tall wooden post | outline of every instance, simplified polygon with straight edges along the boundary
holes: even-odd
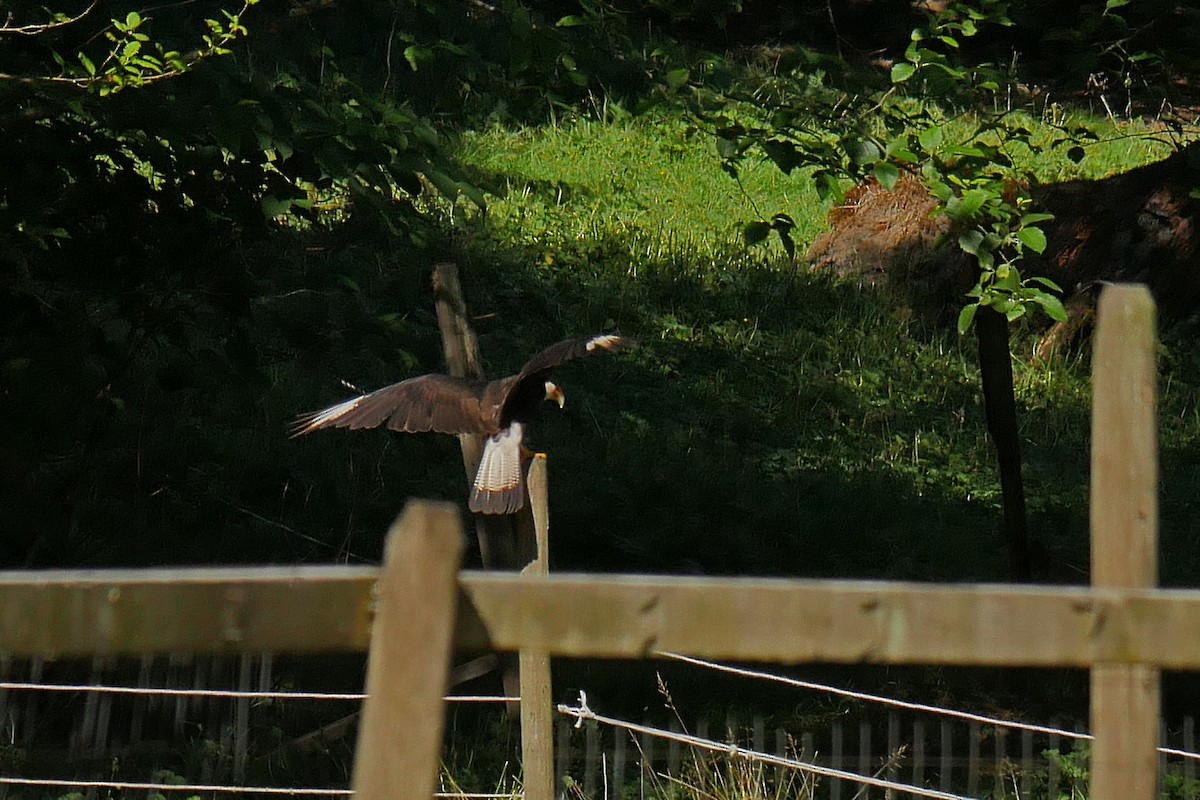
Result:
[[[457,579],[464,539],[456,507],[421,500],[410,502],[390,531],[380,580],[370,643],[366,681],[367,698],[363,706],[352,783],[357,800],[431,797],[435,790],[444,723],[444,701],[453,641],[458,594]]]
[[[466,307],[457,265],[450,261],[435,265],[433,277],[436,310],[448,375],[482,381],[485,377],[479,352],[477,338]],[[518,569],[523,565],[517,561],[515,539],[511,521],[503,516],[475,514],[474,520],[482,564],[485,568]],[[484,437],[474,434],[464,434],[459,436],[468,488],[473,481],[482,453]]]
[[[1145,588],[1157,585],[1157,538],[1158,534],[1155,336],[1155,306],[1145,286],[1107,286],[1100,299],[1094,345],[1091,492],[1092,583],[1094,587]],[[1157,796],[1158,761],[1156,752],[1160,713],[1159,669],[1143,665],[1097,664],[1091,669],[1091,728],[1095,738],[1092,751],[1091,800],[1151,800]]]
[[[553,721],[550,658],[544,650],[524,650],[519,653],[520,706],[524,797],[528,800],[555,800],[555,775],[553,749]],[[523,541],[532,538],[536,548],[536,555],[521,572],[525,575],[544,577],[548,575],[548,497],[546,459],[544,455],[537,455],[530,461],[526,483],[530,514],[521,514],[517,520],[519,539]],[[532,536],[521,530],[532,522]]]

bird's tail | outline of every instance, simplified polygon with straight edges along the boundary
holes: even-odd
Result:
[[[523,435],[523,425],[514,422],[510,427],[488,438],[485,444],[467,506],[472,512],[486,514],[511,514],[523,508],[525,494],[521,464],[521,446]]]

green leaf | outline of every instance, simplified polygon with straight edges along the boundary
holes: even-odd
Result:
[[[979,304],[972,304],[964,306],[959,315],[957,325],[958,332],[963,335],[970,327],[979,308]]]
[[[716,141],[716,148],[719,156],[724,159],[730,159],[735,157],[740,154],[740,145],[738,140],[719,136]]]
[[[403,55],[412,70],[417,71],[421,62],[429,60],[432,56],[432,50],[414,45],[411,45],[405,49]]]
[[[893,83],[902,83],[910,79],[917,71],[916,67],[910,63],[903,60],[892,65],[890,76]]]
[[[778,139],[769,139],[764,141],[760,145],[772,162],[785,174],[789,174],[804,163],[804,157],[794,143]]]
[[[125,25],[128,30],[133,30],[140,26],[142,22],[142,17],[135,11],[128,13],[125,21]]]
[[[1107,13],[1111,11],[1124,6],[1128,4],[1131,0],[1107,0],[1105,7],[1104,13]]]
[[[664,77],[665,81],[669,89],[676,90],[687,84],[690,78],[690,70],[684,68],[669,71]]]
[[[746,246],[751,247],[761,243],[768,237],[772,230],[771,223],[764,221],[754,221],[745,225],[743,229],[743,238]]]
[[[961,249],[965,252],[972,255],[978,255],[980,247],[984,237],[980,231],[976,230],[968,230],[959,235],[958,242]]]
[[[1005,292],[1016,292],[1020,287],[1020,276],[1018,271],[1012,267],[1007,265],[1003,265],[996,270],[996,280],[993,286],[994,289]]]
[[[928,151],[934,151],[941,143],[943,139],[943,132],[940,126],[933,126],[922,131],[918,136],[918,140],[922,148]]]
[[[1054,320],[1058,322],[1065,322],[1068,318],[1066,310],[1059,298],[1044,292],[1038,291],[1031,297],[1032,301],[1040,305],[1047,314]]]
[[[881,162],[874,167],[873,175],[879,184],[890,190],[894,188],[900,176],[900,171],[898,167],[889,162]]]
[[[1022,216],[1020,220],[1020,224],[1022,227],[1035,224],[1040,222],[1052,220],[1055,218],[1053,214],[1047,213],[1040,213],[1034,212]]]
[[[848,143],[847,150],[855,164],[862,165],[867,165],[875,163],[880,159],[882,152],[878,145],[868,139],[859,139]]]
[[[80,52],[78,55],[78,59],[90,76],[94,77],[96,74],[96,68],[93,62],[84,53]]]
[[[1029,279],[1030,282],[1036,283],[1046,287],[1051,290],[1060,293],[1063,291],[1059,285],[1050,279],[1048,278],[1038,276],[1034,276]]]
[[[287,214],[290,210],[292,203],[288,198],[282,198],[267,194],[262,197],[260,201],[260,205],[265,217],[270,218],[275,218]]]
[[[1023,227],[1016,232],[1017,239],[1026,247],[1037,253],[1043,253],[1047,245],[1047,240],[1043,231],[1035,227]]]
[[[579,15],[568,15],[559,19],[556,23],[556,27],[573,27],[584,26],[590,24],[589,18]]]
[[[836,202],[840,202],[843,197],[842,189],[835,175],[825,169],[812,174],[818,196],[822,200],[832,199]]]

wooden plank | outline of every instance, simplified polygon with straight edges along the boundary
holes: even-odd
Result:
[[[460,613],[459,646],[516,650],[522,647],[544,648],[553,655],[576,657],[637,658],[665,650],[705,658],[790,663],[903,663],[1088,667],[1094,663],[1144,663],[1185,670],[1200,665],[1200,590],[1094,590],[1084,587],[945,585],[847,581],[575,575],[558,572],[537,580],[496,573],[464,572],[459,578],[466,602]]]
[[[418,501],[410,503],[390,531],[381,578],[366,676],[367,699],[363,705],[352,780],[355,796],[361,800],[431,797],[435,790],[444,723],[444,695],[447,687],[457,595],[454,584],[463,548],[463,535],[457,509],[450,505]]]
[[[1101,295],[1094,338],[1091,496],[1092,586],[1135,589],[1157,585],[1158,481],[1155,350],[1155,307],[1145,286],[1108,286]],[[1161,702],[1159,670],[1146,664],[1122,665],[1102,664],[1091,668],[1091,726],[1093,735],[1091,788],[1093,800],[1150,800],[1157,796],[1157,744]]]
[[[519,655],[520,707],[524,796],[529,800],[554,800],[556,795],[553,744],[553,715],[550,659],[546,649],[522,648]],[[546,460],[543,455],[530,460],[527,476],[527,489],[536,545],[536,557],[521,573],[533,578],[543,578],[549,575],[548,529],[549,520]]]
[[[0,572],[0,650],[15,656],[61,657],[95,654],[134,654],[154,652],[236,652],[269,650],[280,652],[364,651],[369,641],[371,595],[379,570],[373,567],[314,566],[305,567],[201,568],[85,571],[36,571]]]
[[[458,580],[464,603],[458,614],[456,646],[468,651],[543,649],[552,656],[638,658],[663,650],[708,658],[790,663],[906,663],[1088,667],[1094,663],[1142,663],[1167,669],[1200,669],[1200,589],[1141,590],[772,579],[550,574],[544,578],[464,570]],[[291,652],[366,651],[370,636],[370,610],[378,569],[371,566],[211,569],[0,572],[0,652],[16,657],[165,652]]]

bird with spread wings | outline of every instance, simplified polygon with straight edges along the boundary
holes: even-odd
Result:
[[[523,442],[542,402],[552,399],[562,408],[566,398],[560,387],[548,379],[551,369],[575,358],[624,349],[632,345],[631,340],[617,335],[605,334],[564,340],[549,346],[529,359],[517,374],[493,381],[473,380],[435,373],[414,377],[297,418],[291,434],[296,437],[323,428],[363,429],[386,424],[387,429],[403,432],[436,432],[448,434],[479,434],[487,437],[467,505],[473,512],[487,514],[511,514],[523,507],[525,494],[522,468]]]

